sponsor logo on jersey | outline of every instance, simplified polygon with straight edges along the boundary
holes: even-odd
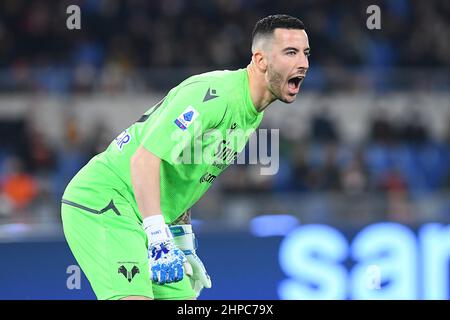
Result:
[[[180,129],[185,130],[192,124],[199,115],[198,111],[195,110],[192,106],[188,106],[174,122]]]
[[[115,140],[117,148],[121,151],[122,151],[123,147],[130,142],[131,138],[130,134],[126,131],[128,130],[124,130],[123,132],[119,134],[119,135]]]
[[[224,140],[222,140],[218,145],[215,151],[214,155],[215,159],[213,163],[214,166],[223,169],[225,168],[235,160],[236,160],[238,156],[238,152],[233,149],[230,145],[230,141]]]
[[[213,175],[209,173],[205,173],[200,179],[199,182],[201,183],[205,182],[210,184],[214,181],[217,176],[215,175]]]

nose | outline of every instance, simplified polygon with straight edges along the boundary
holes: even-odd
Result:
[[[306,72],[309,67],[309,62],[308,57],[304,54],[300,54],[300,56],[298,64],[298,69],[302,71],[302,72]]]

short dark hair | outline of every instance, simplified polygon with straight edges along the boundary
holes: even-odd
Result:
[[[274,15],[270,15],[258,21],[255,26],[252,33],[252,43],[256,37],[262,35],[268,35],[273,33],[276,28],[292,29],[305,30],[305,27],[303,22],[297,18],[284,14],[278,14]]]

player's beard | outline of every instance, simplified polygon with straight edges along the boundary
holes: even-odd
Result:
[[[283,102],[287,103],[290,102],[285,100],[287,99],[283,99],[282,88],[285,81],[284,78],[281,73],[277,72],[270,63],[268,66],[267,72],[268,76],[268,86],[269,90],[275,98]]]

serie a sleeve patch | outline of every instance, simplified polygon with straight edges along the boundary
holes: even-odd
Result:
[[[189,106],[175,119],[174,123],[182,130],[186,130],[195,120],[199,115],[199,112],[191,106]]]

